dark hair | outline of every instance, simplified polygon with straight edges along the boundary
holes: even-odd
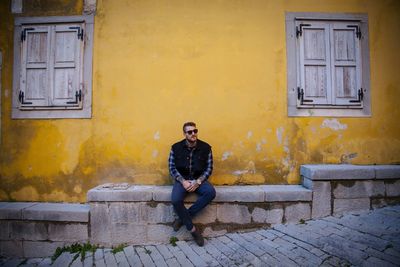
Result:
[[[185,122],[183,125],[183,132],[185,132],[185,127],[190,126],[196,127],[196,124],[193,122]]]

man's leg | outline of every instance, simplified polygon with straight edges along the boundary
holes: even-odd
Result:
[[[208,181],[204,181],[199,188],[195,191],[198,195],[198,197],[195,203],[188,209],[188,213],[191,218],[192,218],[205,207],[215,198],[216,194],[216,192],[213,186]]]
[[[178,216],[182,223],[186,226],[187,230],[192,230],[193,226],[193,224],[191,218],[187,209],[185,208],[184,203],[184,199],[187,194],[187,192],[180,182],[175,182],[173,186],[172,192],[171,196],[172,204]]]

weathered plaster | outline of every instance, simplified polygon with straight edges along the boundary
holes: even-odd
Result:
[[[299,184],[299,165],[308,163],[390,164],[400,162],[400,110],[397,102],[400,98],[399,53],[395,53],[400,39],[399,2],[395,1],[351,0],[338,4],[335,0],[323,1],[206,1],[98,1],[95,19],[93,82],[93,117],[89,120],[11,120],[12,50],[13,15],[10,11],[11,1],[0,1],[0,33],[0,49],[3,53],[2,93],[2,140],[0,154],[0,200],[63,201],[84,201],[87,189],[106,182],[125,182],[141,184],[169,184],[172,180],[168,177],[167,160],[171,144],[182,138],[181,126],[184,121],[197,121],[200,137],[212,144],[215,164],[211,181],[216,184]],[[285,39],[285,14],[287,10],[295,12],[354,12],[367,13],[369,17],[370,41],[372,118],[288,118],[287,113]],[[22,16],[74,15],[83,13],[83,1],[58,1],[40,0],[35,8],[25,1]]]

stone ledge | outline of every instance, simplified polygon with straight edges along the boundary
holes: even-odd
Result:
[[[258,185],[256,186],[215,186],[217,194],[213,202],[243,202],[247,203],[258,202],[273,202],[278,201],[282,202],[289,201],[312,201],[312,191],[300,185]],[[165,202],[170,202],[171,198],[172,186],[144,186],[136,185],[130,186],[126,185],[122,186],[110,186],[110,184],[101,185],[93,189],[89,190],[87,196],[88,202],[144,202],[148,201]],[[195,194],[190,194],[185,200],[185,202],[193,202],[197,199]]]
[[[5,220],[9,219],[12,220],[18,220],[22,219],[22,213],[24,209],[37,205],[39,203],[31,202],[0,202],[0,219]]]
[[[0,219],[19,220],[53,221],[81,222],[87,223],[89,220],[89,205],[83,204],[59,203],[16,203],[2,202],[0,205]]]
[[[325,164],[321,165],[301,165],[300,173],[302,176],[311,180],[355,180],[378,179],[393,179],[400,178],[400,165],[382,165],[378,166],[374,165],[361,165],[339,164]]]

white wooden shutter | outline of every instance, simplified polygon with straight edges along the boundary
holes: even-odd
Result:
[[[361,56],[359,36],[359,27],[356,23],[346,22],[338,23],[332,23],[330,32],[331,44],[332,69],[331,72],[333,85],[332,95],[333,105],[361,105],[362,101],[360,101],[359,90],[361,90]]]
[[[331,103],[331,88],[330,65],[329,34],[329,24],[322,22],[296,21],[299,50],[299,67],[300,89],[304,94],[302,95],[303,101],[300,101],[302,105],[325,105]]]
[[[20,86],[19,99],[21,107],[27,107],[48,106],[48,88],[50,64],[50,26],[36,26],[32,27],[28,26],[26,27],[22,27],[21,39],[22,45]]]
[[[82,94],[83,72],[82,74],[83,58],[83,48],[84,44],[83,39],[83,25],[79,24],[70,24],[66,25],[57,25],[53,26],[53,38],[52,69],[53,69],[51,82],[52,84],[52,89],[50,94],[52,106],[81,106],[81,98],[75,96],[81,94]]]

